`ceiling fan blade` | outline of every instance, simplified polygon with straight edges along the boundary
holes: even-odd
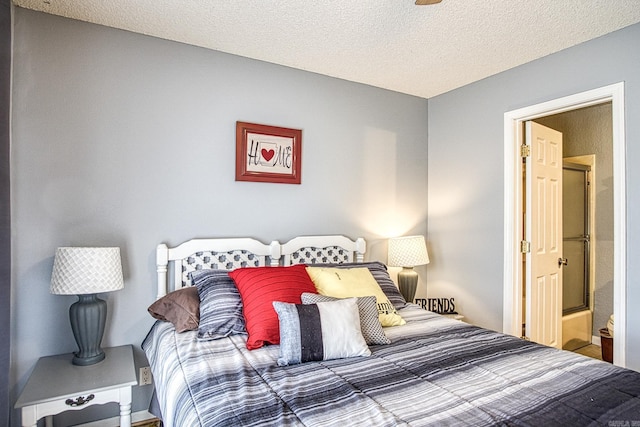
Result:
[[[416,0],[415,3],[417,5],[430,5],[439,3],[443,0]]]

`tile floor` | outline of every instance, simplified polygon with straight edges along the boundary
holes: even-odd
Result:
[[[573,351],[580,354],[600,360],[602,360],[602,356],[601,347],[597,346],[593,344],[590,344],[583,347],[581,347]]]

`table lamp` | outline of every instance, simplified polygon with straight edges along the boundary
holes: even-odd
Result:
[[[390,238],[388,250],[388,266],[404,267],[398,274],[398,286],[401,293],[407,302],[413,302],[417,286],[418,278],[418,274],[413,269],[414,266],[428,264],[429,260],[424,236],[403,236],[403,237]]]
[[[105,358],[105,354],[101,347],[101,343],[104,332],[107,312],[107,305],[105,301],[98,298],[96,294],[123,289],[123,276],[119,247],[98,248],[94,247],[61,247],[56,250],[50,288],[51,294],[64,295],[77,295],[79,299],[70,306],[69,313],[71,326],[79,351],[74,353],[72,361],[74,365],[86,366],[100,362]]]

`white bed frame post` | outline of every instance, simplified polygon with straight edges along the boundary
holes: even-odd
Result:
[[[166,295],[167,291],[167,282],[168,260],[168,246],[165,244],[158,244],[156,251],[157,273],[157,299],[159,299]]]
[[[280,260],[282,252],[281,243],[280,245],[279,241],[275,240],[270,243],[270,252],[271,250],[270,259],[270,266],[275,267],[279,266],[280,264]]]
[[[366,241],[362,238],[357,238],[356,241],[356,262],[360,263],[364,262],[364,255],[366,251]]]

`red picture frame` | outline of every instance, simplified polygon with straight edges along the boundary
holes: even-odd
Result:
[[[297,184],[301,184],[301,154],[302,130],[243,122],[237,121],[236,126],[236,181],[265,182]]]

